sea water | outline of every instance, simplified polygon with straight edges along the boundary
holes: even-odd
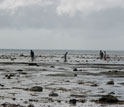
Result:
[[[65,54],[63,53],[68,52],[70,54],[99,54],[99,50],[45,50],[37,49],[33,49],[34,52],[36,52],[34,53],[38,55],[43,54]],[[0,54],[12,54],[16,53],[20,54],[21,53],[26,54],[30,54],[30,49],[0,49]],[[124,55],[124,50],[105,50],[107,54]]]

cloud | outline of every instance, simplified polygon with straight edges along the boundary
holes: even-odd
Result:
[[[111,49],[111,47],[118,49],[123,49],[124,31],[123,33],[124,24],[124,20],[123,22],[124,16],[124,5],[124,1],[120,0],[0,0],[0,35],[1,33],[0,40],[1,48],[47,48],[51,49],[55,48],[62,49],[100,49],[105,47],[106,48]],[[92,13],[87,15],[84,15],[88,13]],[[8,44],[12,44],[9,47]],[[28,39],[28,43],[27,45],[27,41]],[[72,15],[72,17],[69,16]],[[23,40],[23,45],[22,43]]]
[[[124,7],[124,0],[61,0],[61,2],[59,6],[57,8],[57,13],[60,15],[65,14],[74,15],[77,11],[80,12],[84,13],[85,14],[89,13],[96,12],[103,10],[105,10],[111,8],[119,8],[117,7],[122,8]]]
[[[94,12],[100,12],[98,11],[114,8],[124,8],[124,0],[0,0],[0,10],[4,10],[9,11],[9,13],[15,14],[18,9],[21,8],[32,6],[36,6],[45,7],[53,5],[56,6],[55,11],[56,11],[58,15],[66,14],[73,15],[78,12],[85,13],[83,14],[88,14]]]
[[[55,10],[55,8],[56,10],[55,5],[47,5],[43,6],[36,4],[31,4],[33,5],[29,5],[15,8],[11,9],[13,10],[9,9],[0,9],[0,28],[6,28],[10,29],[14,28],[16,29],[21,28],[25,29],[26,28],[42,28],[42,27],[46,28],[55,26],[54,22],[55,24],[56,22],[54,21],[58,21],[56,19],[57,15]]]
[[[59,29],[66,30],[66,29],[70,32],[74,31],[76,32],[80,32],[80,36],[84,31],[87,35],[97,35],[95,32],[97,32],[100,36],[100,33],[112,31],[115,32],[122,32],[123,30],[124,20],[123,22],[124,17],[124,13],[123,15],[124,9],[119,7],[109,9],[105,9],[102,11],[95,12],[85,17],[86,16],[78,12],[75,9],[75,7],[73,11],[77,14],[72,17],[71,17],[67,15],[63,15],[59,16],[56,12],[56,8],[57,9],[62,6],[61,5],[62,2],[60,2],[57,0],[30,0],[30,3],[29,0],[3,0],[3,1],[0,0],[0,28],[9,29],[33,29]],[[71,6],[74,7],[72,4],[74,5],[79,4],[81,5],[82,1],[84,2],[85,0],[70,0],[73,2],[71,2],[68,0],[67,4]],[[105,4],[105,3],[100,3],[104,0],[98,1],[96,0],[91,0],[94,1],[94,5],[97,5],[95,1],[96,1],[100,4]],[[121,4],[114,0],[112,0],[117,2],[117,3],[113,2],[111,5],[117,4]],[[2,4],[6,4],[6,6],[4,5],[3,7],[5,8],[1,9]],[[11,14],[10,11],[15,11],[14,14]],[[66,10],[66,6],[68,5],[64,5]],[[106,1],[107,3],[107,0],[105,0],[103,1],[105,2]],[[91,32],[93,32],[94,33],[89,34]],[[110,3],[108,4],[105,5],[110,5]],[[90,0],[86,0],[88,1],[90,2]],[[12,2],[12,6],[11,8],[11,4]],[[71,13],[67,13],[67,12],[65,13],[69,14]],[[111,2],[113,1],[108,0]],[[16,1],[17,1],[19,2],[17,3]],[[11,3],[8,2],[10,1]],[[64,14],[65,12],[64,13],[61,14]],[[88,34],[87,33],[88,32],[89,32]]]
[[[0,10],[4,10],[8,11],[12,13],[15,13],[16,10],[21,7],[26,7],[34,5],[43,6],[52,5],[55,0],[0,0]]]

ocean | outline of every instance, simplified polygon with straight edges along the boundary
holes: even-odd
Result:
[[[99,54],[99,50],[45,50],[35,49],[32,51],[36,52],[34,53],[38,55],[43,54],[65,54],[63,53],[68,52],[70,54]],[[17,54],[15,53],[19,54],[23,53],[24,54],[30,54],[30,49],[0,49],[0,54]],[[107,54],[124,55],[124,50],[105,50]]]

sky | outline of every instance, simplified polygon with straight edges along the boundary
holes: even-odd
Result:
[[[91,50],[124,50],[124,0],[0,0],[0,49],[58,49]]]

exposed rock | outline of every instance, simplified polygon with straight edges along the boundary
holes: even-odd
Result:
[[[11,104],[6,102],[6,103],[1,104],[0,107],[24,107],[18,104]]]
[[[115,93],[114,92],[110,92],[110,93],[107,94],[109,95],[114,95]]]
[[[29,102],[38,102],[38,100],[34,99],[29,99]]]
[[[50,66],[50,68],[55,68],[55,66]]]
[[[114,85],[114,81],[112,80],[110,81],[109,82],[108,80],[107,85]]]
[[[24,75],[28,73],[20,71],[19,71],[19,74],[23,74]]]
[[[36,63],[30,63],[27,65],[32,66],[38,66],[38,64]]]
[[[6,73],[5,78],[10,79],[12,78],[10,77],[13,77],[17,74],[14,73],[10,73],[12,74],[7,74]]]
[[[2,84],[0,84],[1,87],[4,87],[4,85]]]
[[[29,104],[28,107],[36,107],[32,104]]]
[[[70,104],[75,105],[76,105],[77,101],[76,99],[70,99],[69,102]]]
[[[39,86],[35,86],[30,89],[28,90],[33,91],[42,92],[43,90],[43,88]]]
[[[83,81],[78,81],[78,84],[85,84],[85,82]]]
[[[74,74],[74,77],[78,76],[76,75],[78,74]]]
[[[79,95],[71,94],[70,97],[81,98],[83,98],[87,96],[85,95]]]
[[[17,98],[13,98],[11,99],[15,101],[16,99]]]
[[[59,95],[57,93],[53,92],[52,92],[48,95],[52,97],[57,97]]]
[[[87,59],[86,62],[89,62]]]
[[[22,53],[21,52],[20,57],[24,57],[24,54]]]
[[[42,71],[49,71],[46,69],[42,69]]]
[[[124,86],[124,83],[118,83],[120,84]]]
[[[56,90],[66,91],[64,92],[71,91],[73,90],[69,89],[68,89],[61,87]]]
[[[27,104],[28,104],[28,101],[25,101],[22,103]]]
[[[97,87],[99,85],[95,83],[95,84],[90,85],[93,87]]]
[[[102,96],[99,100],[100,102],[111,103],[117,103],[119,101],[115,96],[109,95],[104,95],[106,96]]]
[[[10,73],[12,74],[8,74],[12,77],[13,75],[13,77],[17,74],[14,73]]]
[[[54,99],[50,98],[48,98],[49,103],[50,102],[54,102]]]
[[[73,71],[78,71],[78,69],[76,68],[74,68]]]
[[[101,72],[101,74],[109,75],[113,75],[111,76],[116,75],[124,75],[124,72],[117,70],[113,70],[111,71],[105,72]]]
[[[68,80],[64,81],[67,82],[71,82]]]
[[[8,78],[6,79],[11,79],[11,75],[6,75],[4,76]]]
[[[21,69],[17,69],[19,70],[15,70],[18,71],[24,71]]]
[[[61,100],[57,100],[58,103],[61,103]]]
[[[78,102],[85,103],[87,101],[84,99],[79,99]]]

